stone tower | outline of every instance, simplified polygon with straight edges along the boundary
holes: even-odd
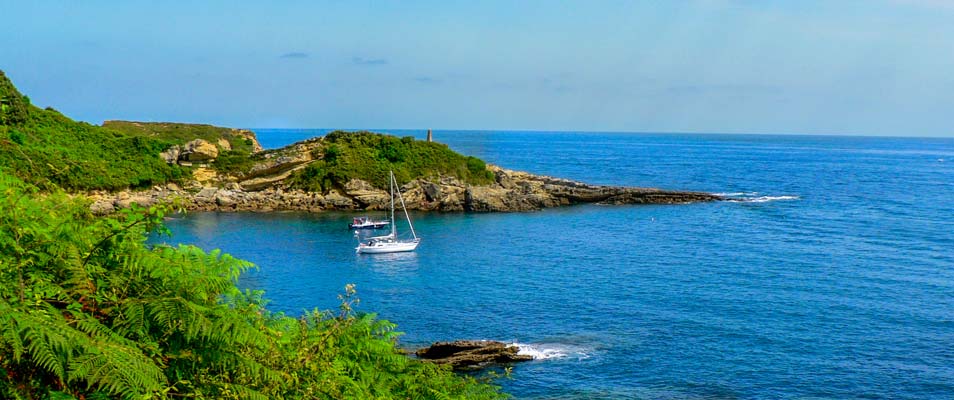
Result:
[[[432,133],[431,129],[428,129],[427,134],[427,142],[433,142]]]

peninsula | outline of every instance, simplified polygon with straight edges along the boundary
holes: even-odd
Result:
[[[387,207],[389,197],[385,187],[375,179],[390,167],[404,173],[401,189],[409,209],[428,211],[503,212],[530,211],[544,208],[586,203],[621,204],[672,204],[720,200],[719,196],[707,193],[613,186],[597,186],[569,180],[509,170],[451,152],[445,145],[366,132],[334,132],[328,135],[296,143],[277,150],[259,151],[250,155],[244,168],[235,170],[216,169],[216,146],[206,140],[196,139],[181,147],[163,153],[167,160],[191,167],[191,179],[136,191],[90,192],[95,213],[107,213],[134,203],[148,205],[179,197],[187,209],[211,211],[266,211],[289,210],[312,211],[335,210],[381,210]],[[403,146],[410,153],[425,153],[414,148],[419,147],[445,154],[441,161],[460,157],[470,169],[463,174],[451,169],[443,171],[434,163],[421,172],[402,168],[401,161],[375,160],[345,159],[341,153],[370,151],[375,154],[385,154],[391,149]],[[231,134],[251,138],[256,149],[259,145],[250,131],[239,131]],[[364,171],[348,163],[378,166]],[[136,123],[144,128],[155,124]],[[226,144],[228,140],[220,139],[217,143]],[[110,127],[116,123],[107,122],[104,126]]]
[[[108,214],[136,203],[145,206],[178,199],[184,209],[214,211],[272,211],[377,210],[386,208],[388,199],[385,181],[389,169],[394,171],[410,210],[460,212],[515,212],[586,203],[619,204],[676,204],[721,200],[720,196],[709,193],[615,186],[601,186],[505,169],[452,151],[444,144],[376,133],[338,131],[273,150],[263,150],[253,131],[198,124],[117,121],[106,121],[101,127],[74,121],[51,108],[36,108],[0,72],[0,98],[3,102],[0,114],[0,165],[28,182],[43,187],[59,187],[89,197],[93,213]]]

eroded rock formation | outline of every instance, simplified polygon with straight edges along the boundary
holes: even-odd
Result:
[[[415,351],[418,358],[440,364],[450,364],[455,369],[472,369],[494,364],[519,362],[533,360],[532,356],[518,354],[519,350],[517,346],[496,341],[476,340],[460,340],[449,342],[438,342],[428,347]]]

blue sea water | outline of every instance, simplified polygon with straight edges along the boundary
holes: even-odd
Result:
[[[579,206],[511,214],[411,214],[423,242],[416,253],[371,256],[354,254],[356,240],[346,226],[352,213],[193,213],[169,222],[174,241],[216,248],[256,263],[260,268],[241,278],[242,286],[266,290],[271,309],[295,315],[312,308],[334,309],[345,284],[357,283],[360,307],[398,324],[404,345],[413,347],[444,339],[494,339],[515,342],[541,358],[513,367],[512,378],[497,382],[518,398],[775,399],[809,398],[924,399],[954,398],[954,140],[851,137],[438,131],[434,138],[459,151],[508,168],[602,184],[644,186],[725,193],[747,201],[665,206]],[[265,147],[276,147],[326,132],[321,130],[256,130]],[[397,135],[423,137],[422,131],[389,131]]]

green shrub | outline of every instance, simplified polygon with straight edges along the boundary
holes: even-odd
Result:
[[[355,288],[349,285],[341,297],[342,305],[337,313],[313,311],[297,319],[267,311],[262,292],[238,290],[236,280],[253,265],[216,251],[207,252],[191,246],[146,246],[146,233],[160,228],[168,207],[128,210],[115,218],[93,218],[86,203],[55,190],[39,197],[38,189],[0,172],[0,279],[0,398],[23,399],[48,398],[342,399],[433,399],[456,398],[492,399],[505,397],[497,388],[469,377],[455,375],[448,368],[410,359],[395,347],[397,333],[393,324],[353,310]]]
[[[23,124],[28,118],[28,112],[30,105],[30,100],[19,92],[6,76],[2,70],[0,70],[0,125],[8,125],[13,126]]]
[[[171,142],[149,137],[131,136],[112,130],[73,121],[52,109],[43,110],[30,105],[0,70],[0,99],[7,108],[0,116],[0,128],[8,131],[9,142],[0,139],[0,167],[27,181],[46,187],[53,186],[74,190],[140,188],[179,179],[183,174],[179,166],[166,164],[157,154],[170,146]]]
[[[293,186],[309,190],[327,190],[335,186],[340,186],[355,178],[364,180],[380,188],[388,188],[388,171],[393,171],[400,185],[417,178],[435,178],[442,175],[455,177],[470,184],[485,185],[494,182],[494,174],[488,170],[484,162],[474,157],[467,157],[453,151],[443,144],[416,140],[411,137],[399,138],[392,136],[368,132],[353,132],[335,131],[325,136],[320,151],[316,151],[315,155],[322,158],[294,175],[291,180]]]
[[[221,138],[229,142],[231,150],[248,153],[252,152],[253,141],[235,133],[232,128],[221,127],[205,124],[175,123],[167,122],[140,122],[111,120],[103,122],[103,127],[127,135],[157,138],[175,144],[182,145],[195,139],[202,139],[212,143],[217,143]]]
[[[10,131],[9,137],[11,141],[17,144],[22,145],[24,144],[25,136],[19,131],[15,129],[14,129]]]
[[[247,173],[254,164],[254,162],[248,153],[243,151],[230,150],[221,152],[219,154],[212,164],[212,167],[218,171],[228,173],[236,173],[240,174]]]

